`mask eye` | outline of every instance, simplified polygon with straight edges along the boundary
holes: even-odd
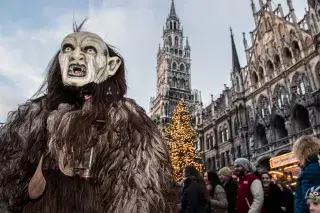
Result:
[[[63,47],[63,52],[67,53],[73,51],[74,49],[74,47],[70,44],[65,44]]]
[[[85,48],[84,47],[84,51],[89,54],[97,54],[97,52],[96,48],[92,47],[94,46],[89,46]]]

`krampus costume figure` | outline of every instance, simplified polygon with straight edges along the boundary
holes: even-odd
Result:
[[[96,34],[80,31],[82,24],[62,41],[61,49],[54,57],[48,68],[48,76],[43,86],[45,95],[19,106],[18,110],[9,114],[7,124],[0,129],[0,213],[163,213],[172,212],[169,206],[167,197],[168,185],[171,181],[168,148],[156,127],[143,109],[132,100],[124,97],[127,89],[125,78],[125,68],[123,59]]]

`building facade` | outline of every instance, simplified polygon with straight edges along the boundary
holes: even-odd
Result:
[[[156,121],[160,129],[162,129],[169,123],[174,108],[179,100],[183,99],[192,111],[195,105],[195,104],[201,101],[201,94],[196,90],[191,90],[191,49],[189,43],[188,38],[185,39],[182,26],[176,12],[174,0],[172,0],[170,11],[163,29],[162,42],[159,46],[157,57],[157,82],[156,97],[151,97],[149,106],[151,117]]]
[[[199,133],[198,140],[196,146],[200,152],[207,169],[218,169],[224,166],[230,166],[237,157],[246,157],[256,164],[261,170],[269,170],[269,159],[291,151],[293,142],[302,135],[311,134],[319,137],[320,129],[320,91],[320,62],[319,58],[320,40],[318,36],[320,28],[320,0],[308,0],[309,8],[302,20],[297,20],[292,1],[286,0],[290,13],[285,15],[280,4],[274,9],[271,0],[264,1],[259,0],[260,10],[252,1],[251,5],[256,28],[250,34],[250,43],[243,32],[243,42],[245,50],[247,65],[240,66],[233,35],[231,31],[232,60],[231,87],[225,87],[218,99],[212,98],[211,103],[205,107],[199,104],[193,114],[195,127]]]

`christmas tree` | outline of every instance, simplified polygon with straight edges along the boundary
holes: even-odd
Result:
[[[193,128],[191,124],[191,117],[185,104],[182,99],[177,105],[173,112],[171,123],[164,129],[164,134],[169,144],[171,157],[172,166],[173,178],[178,182],[182,180],[182,171],[184,167],[188,165],[192,165],[196,167],[201,174],[203,171],[203,166],[200,162],[201,160],[198,155],[194,147],[194,143],[196,142],[197,132]]]

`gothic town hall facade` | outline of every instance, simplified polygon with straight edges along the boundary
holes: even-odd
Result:
[[[308,9],[302,20],[297,20],[292,0],[287,0],[287,5],[289,9],[289,14],[284,14],[281,4],[274,8],[271,0],[264,1],[260,0],[259,10],[252,1],[251,5],[256,28],[250,34],[249,40],[243,32],[243,44],[245,48],[247,66],[240,65],[232,32],[231,31],[232,61],[231,86],[225,88],[217,99],[212,99],[210,104],[205,107],[199,105],[193,113],[195,126],[199,133],[198,141],[196,145],[201,155],[207,169],[218,169],[224,166],[230,166],[236,157],[244,157],[250,159],[260,170],[268,170],[270,158],[290,152],[294,141],[302,135],[311,134],[320,137],[320,56],[320,0],[308,0]]]
[[[201,93],[197,90],[191,90],[191,49],[187,39],[185,46],[183,32],[175,10],[174,2],[172,1],[171,9],[163,31],[163,45],[159,47],[157,58],[157,96],[150,99],[150,113],[161,129],[169,122],[176,103],[182,98],[187,102],[192,113],[194,126],[198,133],[198,139],[195,145],[198,150],[207,169],[217,170],[224,166],[232,166],[233,161],[240,156],[250,159],[260,169],[270,169],[269,164],[270,158],[290,152],[294,141],[302,135],[311,134],[320,137],[320,10],[320,0],[308,0],[308,9],[302,20],[298,20],[291,0],[286,0],[290,13],[285,15],[280,4],[275,8],[271,0],[259,1],[259,8],[251,1],[255,28],[248,37],[243,32],[243,43],[245,50],[247,65],[243,66],[240,65],[233,34],[231,30],[232,61],[231,86],[226,86],[217,99],[212,98],[209,105],[203,106],[201,99]]]

